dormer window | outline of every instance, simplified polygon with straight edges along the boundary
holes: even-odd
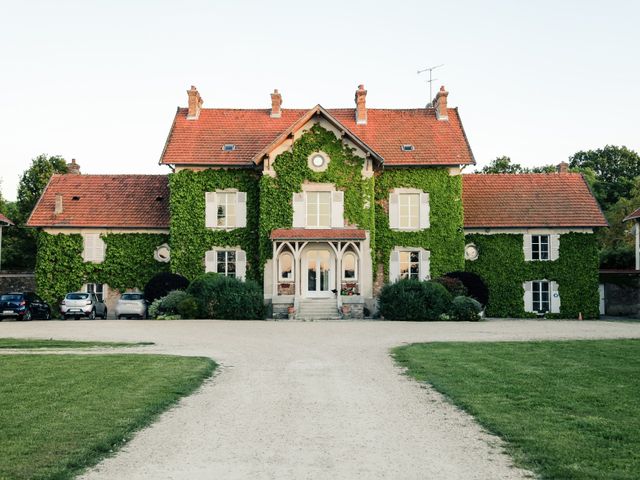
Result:
[[[414,151],[415,149],[415,147],[411,144],[403,144],[401,147],[402,151],[407,152]]]
[[[236,149],[236,145],[234,144],[224,144],[222,148],[223,151],[233,151]]]

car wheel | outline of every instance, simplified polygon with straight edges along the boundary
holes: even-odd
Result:
[[[23,314],[22,320],[27,321],[31,321],[32,319],[32,314],[31,310],[27,309],[27,310],[24,315]]]
[[[103,319],[107,319],[107,316],[108,312],[107,308],[105,308],[103,314],[101,318]]]
[[[90,313],[89,317],[88,318],[92,320],[95,320],[96,316],[96,312],[94,308]]]
[[[122,318],[122,315],[117,315],[117,319],[120,320],[122,320],[123,316]]]
[[[46,320],[51,320],[51,313],[50,309],[47,309],[45,313],[44,318]]]

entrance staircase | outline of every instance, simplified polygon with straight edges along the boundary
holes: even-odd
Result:
[[[335,298],[318,298],[316,299],[308,299],[300,300],[298,311],[296,315],[296,319],[303,320],[336,320],[342,318],[338,311],[336,300]]]

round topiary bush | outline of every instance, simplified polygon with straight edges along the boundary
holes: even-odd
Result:
[[[198,307],[198,318],[221,319],[262,319],[264,314],[263,292],[259,285],[252,281],[244,282],[236,278],[223,276],[213,273],[207,273],[195,279],[186,291],[196,299]]]
[[[170,292],[176,290],[185,290],[189,285],[189,280],[180,275],[169,272],[161,272],[150,279],[144,289],[145,298],[150,302],[165,296]]]
[[[385,285],[380,293],[379,302],[380,313],[385,319],[392,320],[423,321],[434,321],[439,319],[442,314],[448,312],[451,304],[451,295],[444,286],[435,282],[404,279],[397,282]]]
[[[489,298],[489,291],[487,286],[480,276],[471,272],[457,271],[455,272],[448,273],[443,277],[446,277],[460,280],[466,289],[467,293],[457,295],[465,295],[473,298],[482,304],[486,306]]]
[[[482,305],[476,300],[470,297],[460,296],[456,296],[451,303],[450,315],[454,320],[463,321],[480,321],[480,313],[482,310]]]
[[[179,316],[182,318],[195,318],[197,311],[197,304],[195,299],[185,291],[179,290],[175,290],[170,292],[165,296],[155,300],[151,305],[149,309],[149,316],[153,318],[172,316]]]

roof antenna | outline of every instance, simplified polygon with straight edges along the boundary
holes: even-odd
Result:
[[[434,81],[439,80],[436,78],[432,78],[432,74],[433,70],[437,69],[444,66],[444,64],[434,66],[425,68],[417,71],[418,75],[422,73],[429,72],[429,79],[425,81],[429,86],[429,99],[427,107],[432,107],[432,101],[433,97],[432,90],[432,85]]]

